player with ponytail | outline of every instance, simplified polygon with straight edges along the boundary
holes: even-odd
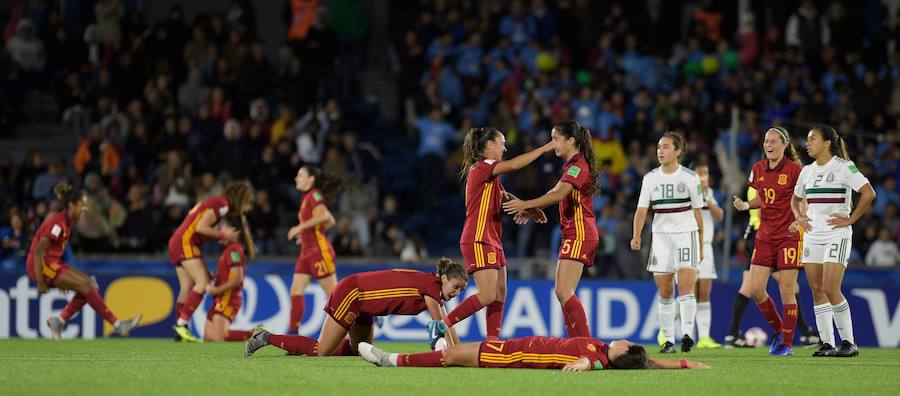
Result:
[[[255,258],[256,247],[244,215],[234,216],[229,215],[218,224],[219,231],[234,230],[235,226],[240,226],[241,241],[221,242],[224,246],[223,251],[218,260],[214,283],[206,286],[206,293],[212,297],[212,304],[207,315],[207,321],[203,332],[205,341],[246,341],[253,332],[249,330],[235,330],[229,329],[242,305],[242,287],[248,261]]]

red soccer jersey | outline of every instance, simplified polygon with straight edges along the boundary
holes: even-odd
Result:
[[[231,278],[231,270],[234,266],[246,270],[246,261],[244,249],[240,243],[236,242],[230,242],[224,249],[218,261],[214,284],[220,286],[228,282]],[[233,288],[223,293],[222,298],[227,300],[228,296],[233,295],[239,296],[242,289],[242,282]]]
[[[799,233],[789,233],[788,228],[794,220],[790,205],[795,185],[803,168],[798,164],[785,157],[776,167],[769,169],[768,160],[764,159],[757,162],[753,165],[749,180],[749,185],[756,189],[762,204],[760,212],[760,224],[756,237],[763,240],[775,241],[787,239],[799,239]]]
[[[382,316],[391,314],[402,315],[416,315],[426,310],[424,296],[430,296],[443,305],[440,278],[436,275],[414,270],[395,269],[360,273],[349,276],[340,282],[354,282],[356,291],[350,291],[351,300],[356,300],[360,303],[359,311],[370,316]]]
[[[466,188],[466,219],[459,243],[482,243],[502,249],[502,239],[501,208],[504,189],[499,177],[492,174],[494,168],[498,162],[493,160],[485,160],[477,162],[467,175]]]
[[[196,228],[203,216],[210,211],[214,214],[216,223],[228,214],[229,208],[227,200],[224,196],[212,196],[200,202],[193,207],[181,224],[176,230],[174,235],[177,235],[180,240],[185,253],[185,258],[192,258],[186,256],[189,252],[194,256],[200,256],[199,246],[203,243],[211,239],[196,232]]]
[[[27,259],[27,269],[30,274],[32,273],[34,264],[34,256],[41,238],[46,237],[50,243],[50,247],[46,252],[43,261],[45,265],[59,261],[63,254],[67,242],[71,234],[71,221],[68,215],[65,211],[61,211],[46,218],[34,235]]]
[[[562,238],[580,241],[595,241],[599,239],[596,224],[596,220],[593,211],[593,197],[589,167],[583,155],[579,153],[574,156],[565,164],[560,182],[564,182],[572,185],[573,189],[559,204],[559,213]]]
[[[300,238],[303,253],[314,251],[328,251],[329,245],[324,233],[324,224],[319,224],[311,228],[307,228],[301,231]],[[298,217],[301,223],[310,220],[313,216],[313,212],[316,207],[320,205],[324,205],[324,198],[318,189],[311,189],[303,197],[298,215]]]
[[[606,369],[611,368],[608,357],[608,345],[603,341],[589,337],[560,338],[541,336],[531,336],[501,341],[484,341],[480,349],[479,362],[480,367],[511,368],[560,369],[582,357],[587,357],[594,369]]]

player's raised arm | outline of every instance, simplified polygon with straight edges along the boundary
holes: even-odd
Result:
[[[519,155],[511,159],[507,160],[501,161],[493,168],[492,175],[497,176],[517,171],[523,168],[539,158],[543,154],[553,150],[555,142],[551,141],[542,146],[528,152]]]
[[[556,204],[563,200],[572,191],[573,187],[570,183],[558,182],[553,188],[542,196],[531,200],[524,201],[515,199],[505,202],[503,206],[505,212],[512,215],[532,209],[541,209],[551,205]]]

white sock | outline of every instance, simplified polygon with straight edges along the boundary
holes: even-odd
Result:
[[[701,339],[706,338],[710,336],[711,316],[711,302],[703,302],[701,303],[697,303],[696,320],[697,327],[698,331],[698,338]]]
[[[113,327],[115,328],[119,328],[120,324],[121,324],[119,320],[115,320],[117,321],[114,324],[113,322]]]
[[[389,356],[389,360],[390,364],[394,367],[397,367],[398,363],[398,359],[399,355],[398,353],[391,353]]]
[[[178,318],[176,324],[179,326],[185,326],[189,323],[187,322],[189,321]]]
[[[674,303],[674,298],[665,299],[660,297],[658,307],[658,315],[660,326],[666,340],[674,344],[675,339],[674,328],[674,318],[675,314]]]
[[[816,324],[822,344],[826,343],[834,346],[834,334],[833,323],[834,315],[833,310],[830,304],[827,303],[819,305],[815,305],[814,309],[816,320]]]
[[[692,335],[694,324],[697,311],[697,306],[696,299],[694,294],[686,294],[679,297],[679,309],[681,317],[681,331],[683,334]]]
[[[838,331],[842,339],[847,341],[855,345],[851,315],[851,313],[848,301],[845,299],[844,301],[836,305],[832,305],[833,315],[835,324],[837,325]]]

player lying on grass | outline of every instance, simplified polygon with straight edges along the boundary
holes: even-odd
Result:
[[[214,278],[214,284],[208,284],[205,290],[213,299],[212,305],[208,311],[204,334],[204,341],[246,341],[252,334],[251,330],[234,330],[229,328],[242,305],[242,297],[241,293],[248,260],[253,260],[255,253],[255,246],[248,227],[238,218],[230,215],[223,218],[216,228],[223,233],[239,231],[243,243],[235,241],[230,242],[220,241],[225,246],[217,264],[216,274]]]
[[[443,367],[452,366],[494,368],[562,369],[564,371],[581,371],[611,369],[676,369],[680,368],[701,369],[709,369],[706,364],[682,359],[678,360],[649,359],[643,347],[625,340],[616,340],[608,344],[592,337],[578,337],[566,339],[542,336],[531,336],[500,341],[487,340],[480,343],[470,343],[448,347],[442,351],[408,354],[388,353],[368,343],[360,342],[359,347],[360,356],[371,363],[385,367]]]
[[[355,355],[360,341],[371,342],[373,335],[373,318],[386,315],[416,315],[427,310],[433,320],[441,320],[445,315],[443,307],[444,302],[459,295],[467,285],[467,275],[464,266],[444,257],[437,264],[437,272],[433,274],[412,270],[401,269],[367,272],[352,275],[338,282],[325,306],[326,316],[318,341],[306,336],[273,334],[263,329],[256,329],[245,345],[245,355],[250,356],[257,350],[267,345],[273,345],[286,351],[290,354],[301,354],[313,356],[342,356]],[[457,336],[451,331],[451,338],[445,341],[454,344],[460,343]]]

